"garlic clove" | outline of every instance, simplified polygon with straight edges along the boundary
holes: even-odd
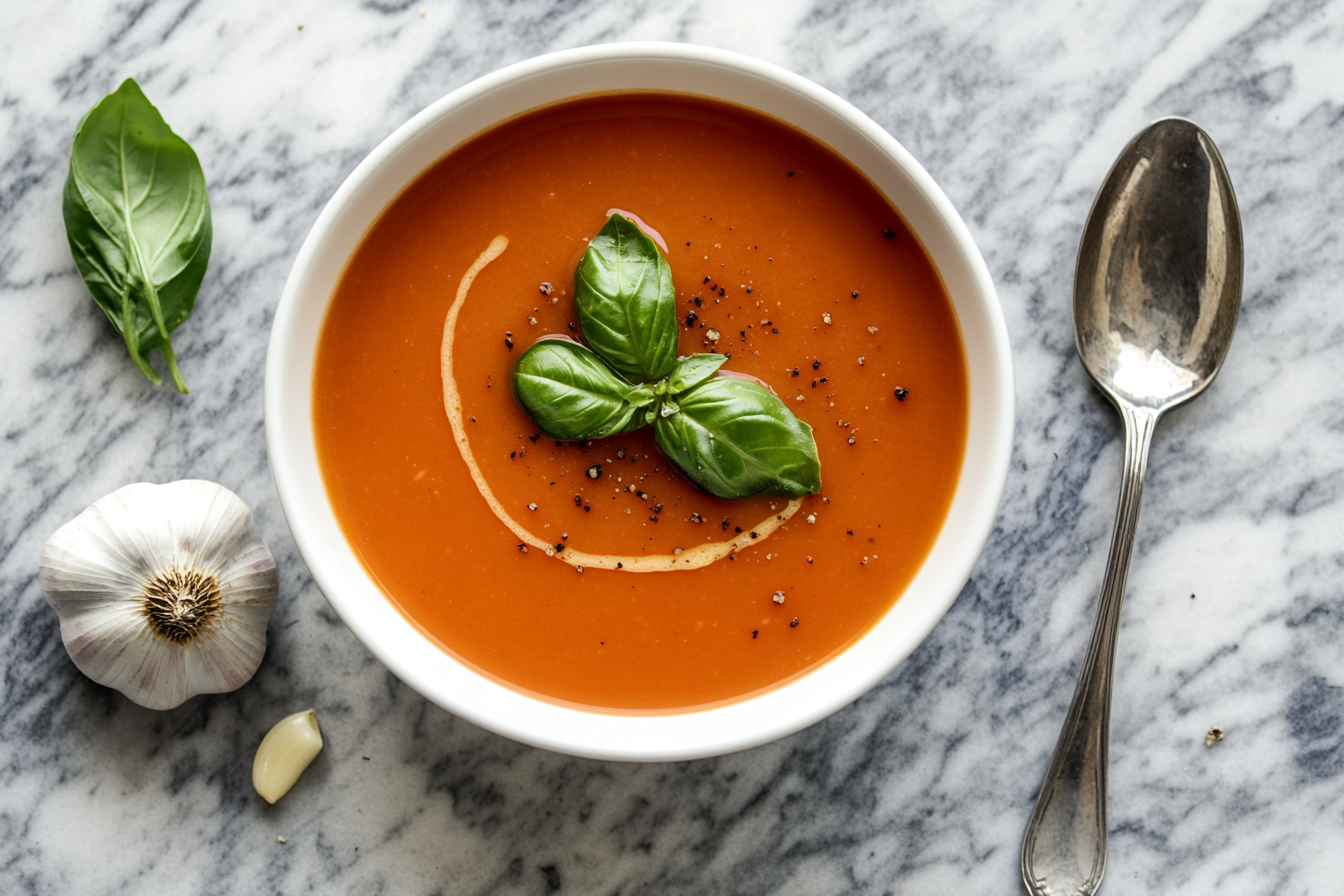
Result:
[[[134,483],[105,496],[51,536],[43,550],[40,577],[46,597],[60,618],[63,643],[77,667],[92,679],[119,690],[135,702],[153,709],[169,709],[200,693],[231,692],[252,678],[265,652],[267,624],[279,589],[274,559],[262,541],[249,509],[234,493],[212,482],[187,480],[162,485]]]
[[[323,743],[315,712],[312,708],[286,717],[271,728],[259,746],[254,760],[253,773],[254,790],[272,805],[287,793],[321,750]]]

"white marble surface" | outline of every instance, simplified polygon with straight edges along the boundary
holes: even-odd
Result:
[[[1089,385],[1073,350],[1070,315],[1072,256],[1093,192],[1128,135],[1162,113],[1192,116],[1219,141],[1241,200],[1247,256],[1243,315],[1225,369],[1206,397],[1164,419],[1156,438],[1121,640],[1112,732],[1111,860],[1105,893],[1327,894],[1344,878],[1344,58],[1344,2],[1082,0],[1077,3],[680,0],[626,2],[138,0],[121,3],[4,3],[0,20],[0,893],[781,894],[1016,893],[1018,844],[1084,652],[1119,484],[1119,419]],[[272,489],[262,437],[261,378],[269,323],[294,254],[322,205],[357,161],[412,112],[482,73],[549,50],[623,39],[687,40],[747,52],[816,79],[876,118],[924,163],[968,221],[999,288],[1016,352],[1019,408],[1016,450],[998,526],[969,585],[927,643],[876,690],[830,719],[773,745],[718,759],[666,765],[619,765],[553,755],[488,734],[425,702],[377,664],[332,615],[292,547]],[[156,714],[84,679],[67,659],[35,574],[42,542],[94,499],[129,481],[217,479],[250,502],[282,568],[282,592],[263,669],[243,690]],[[191,396],[149,387],[87,296],[65,244],[59,206],[71,134],[82,113],[127,75],[136,77],[205,164],[215,216],[214,253],[195,316],[174,335]],[[249,788],[251,752],[269,722],[311,703],[321,712],[329,746],[290,797],[269,808]],[[1227,739],[1206,749],[1203,734],[1216,723]]]

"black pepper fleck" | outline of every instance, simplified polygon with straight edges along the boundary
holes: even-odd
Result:
[[[791,620],[790,624],[790,628],[794,628],[798,626],[799,621],[796,617]]]
[[[859,296],[859,292],[854,290],[851,294],[852,299],[853,298],[858,298]]]
[[[895,239],[896,235],[895,231],[888,227],[884,232],[885,237],[890,240]]]
[[[894,390],[894,395],[897,399],[897,400],[902,402],[906,400],[909,394],[908,389],[899,387]]]
[[[812,367],[813,370],[818,370],[822,363],[818,360],[814,360]]]
[[[694,326],[699,319],[697,314],[693,311],[690,311],[685,318],[685,326],[689,328]]]
[[[539,440],[541,436],[539,433],[534,433],[528,436],[529,440],[535,444]]]
[[[759,631],[757,630],[752,630],[752,637],[753,639],[757,639]]]
[[[728,517],[725,517],[721,523],[721,529],[726,532],[730,525],[730,521]]]

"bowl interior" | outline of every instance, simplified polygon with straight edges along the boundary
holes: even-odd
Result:
[[[1013,418],[1012,368],[1005,325],[987,269],[963,222],[931,178],[895,140],[853,107],[809,81],[748,57],[684,45],[619,44],[551,54],[488,75],[433,104],[393,133],[358,166],[324,209],[298,255],[276,314],[268,353],[265,389],[266,437],[277,492],[300,552],[328,601],[361,641],[400,678],[430,700],[486,728],[537,746],[583,756],[632,760],[688,759],[751,747],[805,727],[859,697],[913,651],[946,612],[967,580],[992,527],[1008,470]],[[348,259],[378,215],[422,171],[473,135],[531,108],[614,88],[692,93],[750,107],[804,130],[848,159],[891,201],[922,240],[949,291],[963,336],[969,375],[969,425],[966,456],[948,517],[924,566],[890,612],[870,631],[833,660],[785,686],[740,702],[696,712],[649,716],[617,715],[571,709],[526,696],[478,675],[430,642],[387,600],[351,550],[330,507],[318,467],[312,421],[312,382],[317,339],[329,300]]]

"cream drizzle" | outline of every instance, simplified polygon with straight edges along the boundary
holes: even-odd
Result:
[[[552,544],[534,535],[512,517],[495,496],[485,479],[471,451],[464,424],[461,398],[453,374],[453,351],[457,319],[476,275],[507,248],[508,239],[501,235],[495,237],[462,277],[453,303],[446,316],[441,348],[441,370],[445,408],[456,444],[478,489],[494,513],[522,542],[576,567],[621,570],[627,572],[651,572],[698,569],[762,542],[801,508],[802,499],[791,499],[783,510],[728,541],[697,545],[673,554],[627,556],[583,552],[567,545],[562,551],[556,551]]]

